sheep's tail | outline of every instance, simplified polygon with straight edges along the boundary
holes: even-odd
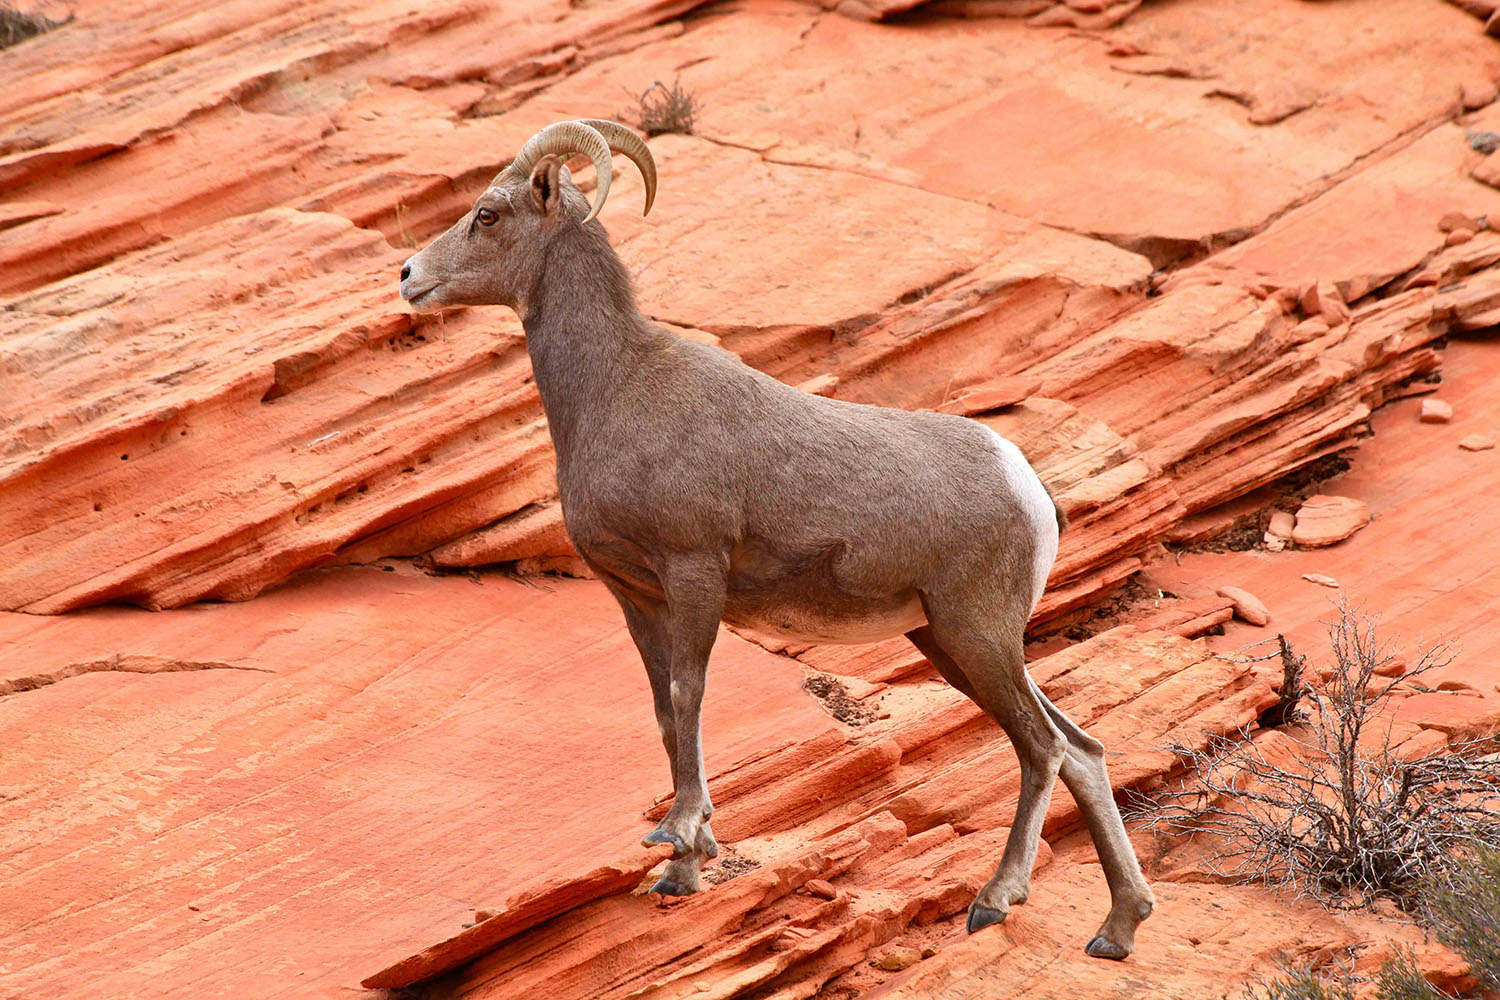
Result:
[[[1044,483],[1043,487],[1053,504],[1058,531],[1060,536],[1069,523],[1068,517],[1065,512],[1053,496]]]

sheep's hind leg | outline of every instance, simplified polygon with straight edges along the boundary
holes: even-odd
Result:
[[[1006,919],[1011,906],[1022,903],[1029,897],[1032,870],[1053,785],[1065,755],[1066,742],[1034,695],[1025,668],[1021,631],[1025,621],[1024,609],[989,605],[993,602],[966,600],[956,596],[945,599],[924,594],[929,626],[910,637],[945,677],[999,723],[1010,738],[1021,768],[1021,788],[1014,820],[996,874],[979,892],[969,910],[967,928],[971,933]]]
[[[1059,772],[1085,818],[1111,892],[1111,909],[1102,925],[1085,948],[1092,957],[1123,959],[1133,951],[1136,927],[1151,914],[1154,904],[1154,896],[1143,875],[1116,805],[1105,765],[1103,744],[1085,732],[1050,702],[1032,680],[1032,687],[1037,699],[1067,741],[1068,748]]]
[[[1025,901],[1029,892],[1031,868],[1055,777],[1061,776],[1077,802],[1094,840],[1111,892],[1111,911],[1085,949],[1090,956],[1123,959],[1133,951],[1135,928],[1152,913],[1153,900],[1121,821],[1105,766],[1103,746],[1053,706],[1025,671],[1019,625],[1009,629],[982,623],[1010,621],[1006,614],[946,613],[925,598],[931,625],[910,634],[910,638],[948,680],[999,722],[1012,740],[1022,769],[1022,787],[1016,815],[999,869],[972,904],[967,924],[971,932],[1005,919],[1011,906]]]

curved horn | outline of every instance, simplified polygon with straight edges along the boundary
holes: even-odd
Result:
[[[599,132],[583,122],[565,121],[548,126],[537,133],[522,147],[509,168],[519,177],[529,176],[537,161],[547,155],[556,155],[565,158],[575,153],[583,153],[590,158],[596,171],[596,190],[592,209],[583,221],[585,225],[597,216],[607,197],[612,177],[612,168],[609,144]]]
[[[614,121],[593,119],[586,119],[581,122],[593,128],[604,137],[612,151],[624,154],[633,161],[641,172],[645,187],[645,207],[642,215],[649,214],[654,201],[657,183],[657,173],[653,158],[647,145],[633,129]]]

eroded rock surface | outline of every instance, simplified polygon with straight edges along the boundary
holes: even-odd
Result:
[[[761,646],[723,632],[704,718],[722,856],[704,894],[674,904],[641,894],[660,858],[633,846],[669,790],[642,670],[608,596],[593,582],[419,576],[417,568],[577,572],[556,501],[551,450],[517,322],[498,308],[413,317],[395,294],[399,261],[449,223],[536,128],[559,117],[615,115],[656,79],[676,79],[702,102],[694,134],[653,137],[663,190],[650,218],[638,216],[639,178],[623,167],[605,217],[649,314],[810,392],[970,415],[1019,443],[1072,518],[1040,618],[1077,620],[1149,562],[1159,583],[1131,622],[1037,645],[1033,673],[1052,699],[1107,743],[1116,789],[1151,786],[1175,767],[1167,741],[1202,742],[1256,720],[1278,677],[1240,655],[1266,613],[1306,649],[1338,588],[1418,632],[1487,634],[1497,545],[1473,504],[1496,491],[1495,432],[1493,329],[1500,317],[1500,159],[1495,154],[1500,48],[1475,2],[896,0],[718,5],[656,0],[507,4],[79,2],[76,21],[0,56],[0,618],[0,992],[45,995],[327,997],[446,973],[457,996],[811,996],[827,982],[862,995],[959,996],[1120,992],[1195,998],[1229,991],[1286,947],[1337,949],[1390,929],[1159,871],[1160,906],[1126,967],[1086,960],[1080,947],[1105,909],[1103,881],[1065,791],[1054,796],[1032,900],[1002,928],[964,939],[959,915],[999,858],[1020,778],[1007,742],[903,640],[861,648]],[[1336,486],[1378,517],[1340,545],[1314,551],[1199,553],[1159,554],[1286,475],[1354,445],[1373,458]],[[1409,739],[1428,749],[1495,723],[1498,676],[1468,673],[1402,706]],[[836,678],[860,725],[844,724],[802,688],[811,671]],[[1441,373],[1452,422],[1420,425],[1413,395]],[[1249,536],[1284,543],[1304,491]]]

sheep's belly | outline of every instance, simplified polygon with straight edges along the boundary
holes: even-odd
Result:
[[[867,606],[845,612],[833,612],[823,608],[793,607],[747,610],[738,614],[728,613],[725,620],[734,625],[788,640],[811,643],[853,644],[870,643],[901,635],[926,623],[925,615],[919,599],[914,594],[905,602],[877,607]]]

